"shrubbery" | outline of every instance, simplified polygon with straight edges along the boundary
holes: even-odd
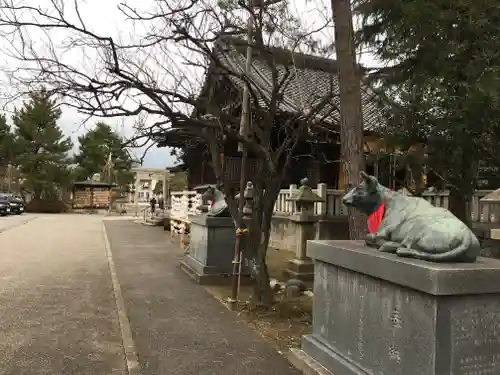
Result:
[[[63,213],[68,211],[68,207],[63,201],[55,199],[34,199],[27,203],[24,211],[32,213]]]

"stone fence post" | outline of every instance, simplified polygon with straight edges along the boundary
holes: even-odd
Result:
[[[289,199],[287,199],[288,203],[285,212],[289,213],[293,213],[294,207],[294,206],[293,202],[289,201]],[[295,193],[297,189],[297,185],[293,184],[292,183],[289,187],[289,197],[290,197]]]
[[[318,209],[319,207],[317,214],[321,216],[325,216],[327,213],[327,184],[325,183],[318,183],[317,188],[317,194],[323,201],[318,202]]]

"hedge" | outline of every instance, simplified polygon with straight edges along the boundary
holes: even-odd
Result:
[[[68,211],[68,207],[63,201],[57,200],[38,199],[34,199],[26,204],[25,211],[32,213],[63,213]]]

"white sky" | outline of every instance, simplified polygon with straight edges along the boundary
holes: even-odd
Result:
[[[118,8],[119,3],[125,0],[77,0],[79,5],[82,18],[88,28],[100,35],[116,37],[125,35],[129,38],[140,39],[144,32],[139,25],[133,25],[130,21],[126,21],[125,17]],[[292,14],[299,16],[306,29],[311,30],[325,23],[325,17],[331,18],[330,0],[293,0]],[[73,109],[65,107],[63,111],[63,115],[60,124],[66,134],[72,138],[77,149],[77,137],[92,127],[93,123],[97,122],[99,118],[91,119],[88,123],[82,124],[84,116],[79,114]],[[147,167],[166,167],[174,164],[175,160],[170,154],[170,150],[165,148],[159,149],[153,146],[146,156],[144,164]],[[119,133],[126,137],[134,134],[133,123],[135,119],[127,118],[116,118],[112,119],[103,119]],[[143,9],[149,9],[154,6],[155,0],[126,0],[129,5]],[[17,0],[17,2],[33,5],[47,4],[50,8],[50,1],[65,1],[68,7],[72,6],[73,1],[63,0]],[[327,44],[333,40],[333,30],[331,26],[315,35]],[[63,57],[72,64],[78,64],[81,57],[76,50]],[[368,54],[358,55],[358,61],[372,67],[376,62]],[[14,66],[18,63],[4,56],[1,60],[1,66]],[[166,59],[155,60],[156,67],[153,63],[150,68],[154,70],[163,64],[168,64]],[[58,30],[57,41],[63,41],[66,36],[64,30]],[[8,93],[9,89],[6,76],[3,82],[3,90]],[[33,41],[37,43],[37,33],[31,29],[30,34]],[[10,48],[5,41],[0,41],[0,49]],[[142,154],[142,150],[135,150],[136,155]],[[188,75],[198,74],[191,71]],[[173,55],[179,51],[171,51]],[[40,41],[44,40],[42,34]],[[150,63],[147,59],[145,64]]]

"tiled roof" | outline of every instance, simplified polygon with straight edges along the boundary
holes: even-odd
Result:
[[[323,122],[336,126],[340,125],[339,98],[339,91],[336,60],[329,59],[298,53],[293,53],[288,50],[272,47],[270,51],[278,72],[278,82],[289,70],[289,77],[282,90],[283,98],[279,105],[281,111],[292,113],[303,112],[304,107],[308,105],[313,108],[332,92],[332,98],[320,113],[320,117],[324,117]],[[229,70],[236,73],[243,73],[245,69],[245,62],[246,44],[239,39],[232,37],[222,37],[218,41],[214,52],[223,65]],[[255,54],[252,65],[251,79],[257,90],[262,92],[265,97],[270,98],[273,86],[272,81],[272,69],[262,55]],[[368,87],[362,85],[362,105],[364,126],[364,130],[376,130],[384,123],[382,112],[376,103],[375,96]],[[231,75],[230,80],[239,88],[243,88],[243,81]],[[265,101],[260,99],[260,105],[265,105]]]

